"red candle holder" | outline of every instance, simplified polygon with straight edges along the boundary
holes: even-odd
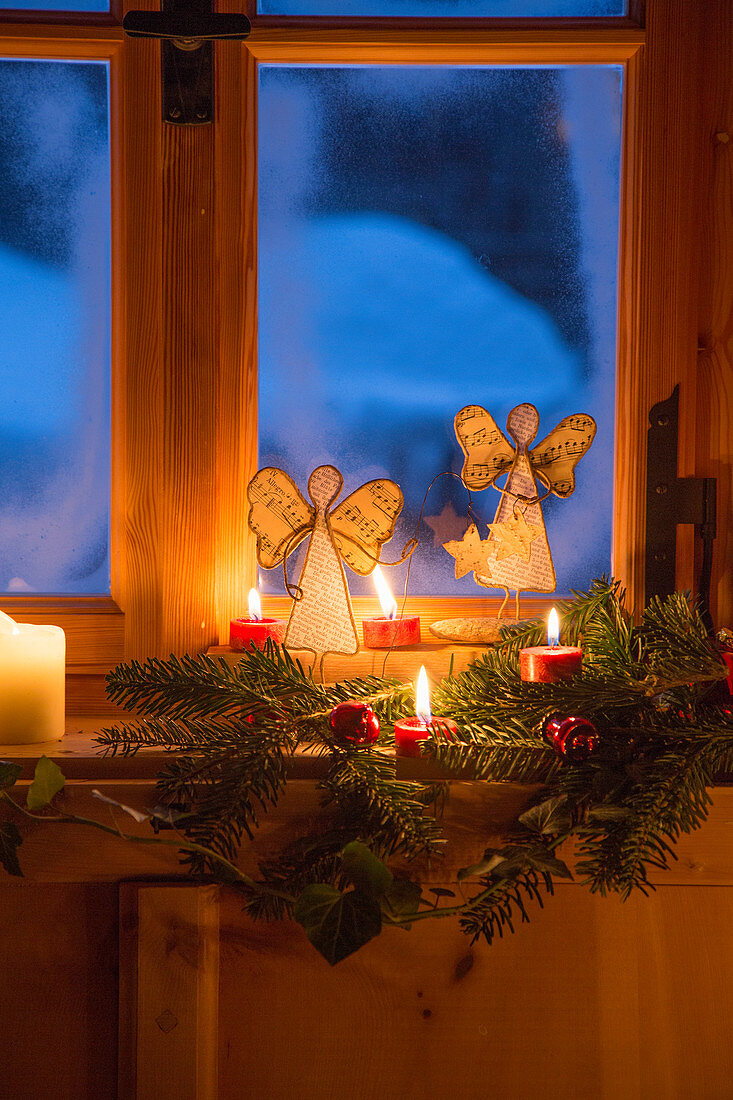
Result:
[[[287,626],[287,621],[267,618],[258,619],[244,618],[230,620],[230,647],[236,651],[242,651],[254,649],[263,649],[269,637],[277,644],[282,644]]]
[[[405,757],[419,757],[421,753],[421,743],[429,739],[433,733],[440,733],[450,740],[453,733],[457,732],[457,724],[450,719],[442,717],[434,717],[429,724],[417,716],[400,719],[396,722],[394,729],[397,755]]]
[[[577,647],[554,645],[526,647],[520,651],[520,676],[522,681],[542,683],[555,683],[570,679],[581,670],[582,658],[582,650]]]
[[[399,648],[419,645],[421,641],[421,631],[420,620],[418,616],[409,616],[391,619],[382,616],[371,619],[365,619],[362,624],[363,638],[365,646],[369,648]]]

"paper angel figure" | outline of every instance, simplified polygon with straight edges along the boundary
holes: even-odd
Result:
[[[565,417],[541,443],[529,451],[539,425],[539,413],[532,404],[521,404],[512,409],[507,419],[507,429],[515,445],[510,444],[485,408],[474,405],[463,408],[455,417],[455,431],[465,456],[462,478],[470,490],[482,490],[495,483],[503,474],[507,475],[493,523],[489,525],[490,537],[484,544],[487,549],[486,569],[474,572],[476,582],[483,586],[509,589],[520,591],[552,592],[557,584],[540,502],[550,493],[562,498],[570,497],[575,488],[575,467],[591,445],[596,431],[595,420],[585,413]],[[547,491],[539,495],[537,480]]]
[[[310,534],[310,539],[285,637],[285,645],[290,648],[310,650],[317,654],[333,653],[352,654],[358,652],[359,644],[342,558],[360,576],[370,574],[379,560],[382,544],[391,537],[403,503],[403,495],[398,485],[389,479],[378,479],[364,484],[332,509],[343,485],[342,475],[334,466],[324,465],[313,471],[308,482],[308,492],[315,508],[306,502],[292,479],[281,469],[269,467],[258,471],[246,490],[251,507],[247,523],[257,537],[257,560],[263,568],[272,568],[285,558]]]

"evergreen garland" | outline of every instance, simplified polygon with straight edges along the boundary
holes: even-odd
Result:
[[[519,817],[502,848],[483,848],[474,865],[458,872],[458,893],[440,888],[423,893],[418,867],[440,858],[443,845],[440,808],[449,793],[448,784],[396,779],[393,722],[412,709],[412,685],[371,676],[323,686],[284,650],[274,645],[244,653],[236,666],[201,655],[121,664],[107,679],[110,699],[141,714],[141,720],[104,729],[96,738],[105,752],[127,754],[152,746],[170,751],[171,759],[158,778],[158,806],[149,816],[155,833],[143,841],[177,846],[193,874],[224,882],[240,892],[244,908],[257,919],[293,917],[332,964],[363,945],[386,925],[409,926],[420,920],[456,916],[466,935],[488,941],[528,919],[531,908],[553,892],[553,879],[572,875],[556,852],[572,836],[577,849],[576,873],[593,893],[650,891],[649,870],[668,867],[676,838],[704,822],[710,802],[707,789],[719,775],[733,773],[733,708],[716,701],[716,684],[727,672],[695,606],[681,593],[651,601],[635,625],[619,583],[601,577],[589,591],[559,605],[565,642],[583,644],[583,674],[560,684],[522,683],[518,670],[519,648],[544,641],[544,622],[503,629],[501,642],[462,673],[447,677],[437,690],[436,709],[459,724],[452,741],[437,734],[422,750],[451,773],[476,780],[542,784],[533,806]],[[329,754],[330,766],[317,785],[326,814],[323,829],[292,841],[252,879],[237,868],[238,851],[286,788],[289,758],[301,748]],[[543,736],[543,724],[551,714],[580,715],[594,723],[601,737],[598,750],[580,764],[559,758]],[[380,718],[382,733],[374,749],[344,747],[329,729],[331,708],[351,698],[368,702]],[[60,771],[43,757],[34,804],[21,807],[12,796],[14,765],[0,764],[0,798],[25,815],[78,823],[80,819],[53,812],[53,794],[64,784]],[[20,837],[13,821],[0,822],[0,860],[11,873],[20,873],[17,856]],[[396,857],[418,869],[411,875],[393,873],[387,864]],[[118,833],[96,821],[87,825]]]

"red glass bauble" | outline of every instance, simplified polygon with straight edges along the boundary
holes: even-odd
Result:
[[[572,716],[551,715],[544,723],[544,734],[553,746],[557,754],[576,764],[585,761],[598,746],[599,740],[597,730],[589,720],[580,717]]]
[[[337,705],[332,709],[329,720],[331,729],[337,741],[346,745],[361,746],[373,744],[378,738],[380,726],[378,718],[368,704],[356,701],[346,701]]]

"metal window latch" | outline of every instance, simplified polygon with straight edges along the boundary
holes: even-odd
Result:
[[[161,40],[162,116],[165,122],[176,125],[202,125],[214,120],[214,74],[213,41],[217,39],[247,39],[252,27],[247,17],[240,14],[214,13],[212,0],[163,0],[162,11],[129,11],[123,19],[123,29],[131,37],[157,38]]]
[[[679,385],[669,398],[654,405],[650,411],[647,448],[646,552],[645,591],[647,601],[653,595],[666,596],[675,590],[676,542],[676,524],[694,524],[703,541],[703,556],[698,591],[705,610],[709,607],[713,541],[716,535],[716,478],[677,478]]]

